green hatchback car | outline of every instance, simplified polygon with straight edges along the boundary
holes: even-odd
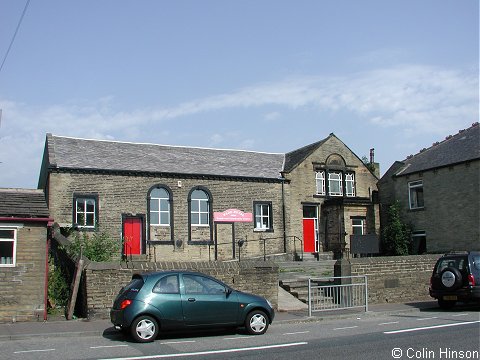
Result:
[[[274,310],[270,302],[263,297],[237,291],[215,278],[198,272],[180,271],[164,271],[133,275],[129,284],[122,288],[115,300],[110,313],[111,321],[117,330],[128,332],[136,342],[149,342],[154,341],[160,331],[212,327],[219,327],[228,328],[244,326],[249,334],[256,335],[264,334],[274,319]]]

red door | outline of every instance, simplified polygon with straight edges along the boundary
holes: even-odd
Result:
[[[138,217],[125,217],[123,221],[124,250],[124,255],[128,256],[131,255],[138,255],[142,253],[141,245],[142,235],[142,219]]]
[[[303,236],[304,252],[309,252],[313,253],[316,251],[315,248],[315,220],[313,219],[303,219]]]

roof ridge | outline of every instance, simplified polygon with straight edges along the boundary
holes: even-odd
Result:
[[[456,134],[452,135],[447,135],[443,140],[435,142],[430,146],[425,148],[423,148],[418,152],[414,154],[409,155],[404,161],[409,160],[426,152],[436,148],[440,145],[442,145],[456,138],[462,134],[466,131],[468,131],[474,128],[475,127],[479,126],[479,122],[473,122],[471,126],[465,129],[463,129],[459,130]]]
[[[39,189],[21,188],[0,188],[0,192],[20,193],[43,193],[43,190]]]
[[[52,138],[62,138],[67,139],[87,141],[100,142],[105,142],[122,144],[141,145],[147,145],[154,146],[175,148],[192,149],[196,149],[218,151],[245,152],[250,153],[260,154],[275,155],[285,155],[285,153],[264,152],[251,150],[239,149],[214,148],[195,146],[171,145],[140,142],[135,142],[115,140],[83,138],[58,135],[52,134]]]

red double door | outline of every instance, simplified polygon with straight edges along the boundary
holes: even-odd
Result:
[[[123,250],[123,254],[127,256],[132,255],[138,255],[142,254],[143,225],[143,220],[141,217],[129,216],[125,216],[123,219],[123,237],[124,241]]]

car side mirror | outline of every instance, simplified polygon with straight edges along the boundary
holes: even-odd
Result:
[[[227,298],[232,292],[232,289],[227,287],[225,291],[226,295]]]

